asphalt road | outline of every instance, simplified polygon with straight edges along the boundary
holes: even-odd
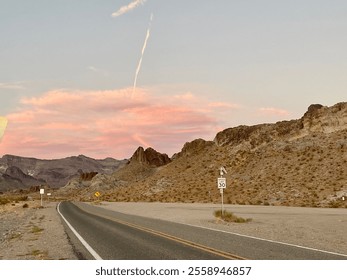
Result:
[[[285,259],[289,260],[302,259],[314,260],[315,259],[324,260],[347,259],[345,256],[274,242],[241,236],[230,233],[212,230],[171,222],[125,214],[83,203],[62,202],[57,208],[66,220],[95,252],[103,259],[142,260],[154,259],[158,260],[163,259],[167,260],[174,259],[182,260],[193,259],[274,259],[278,260]],[[67,231],[74,246],[82,258],[92,259],[94,257],[84,249],[69,228]]]

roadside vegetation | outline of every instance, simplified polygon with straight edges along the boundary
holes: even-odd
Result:
[[[28,197],[29,196],[17,195],[12,195],[10,196],[0,196],[0,205],[5,205],[11,203],[19,203],[19,201],[27,201]]]
[[[39,226],[34,225],[31,230],[31,233],[36,233],[36,234],[41,232],[45,229],[41,228],[37,227]]]
[[[218,210],[214,211],[214,216],[217,218],[222,220],[226,222],[241,223],[246,223],[251,221],[253,219],[247,218],[247,219],[240,217],[237,216],[233,214],[233,213],[226,210],[225,209],[222,213],[222,210]]]

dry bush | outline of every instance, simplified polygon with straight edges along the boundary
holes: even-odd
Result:
[[[27,201],[28,197],[29,196],[16,195],[13,195],[9,196],[4,196],[0,197],[0,205],[3,205],[14,202],[18,203],[20,201]]]
[[[223,220],[224,221],[229,222],[240,223],[244,223],[249,222],[253,219],[243,219],[245,218],[235,216],[233,213],[226,210],[225,209],[222,213],[222,210],[218,210],[214,211],[214,216]]]

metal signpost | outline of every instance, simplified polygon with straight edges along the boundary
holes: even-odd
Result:
[[[226,178],[223,177],[227,172],[224,167],[220,167],[220,176],[217,180],[217,185],[220,190],[221,196],[221,216],[223,219],[224,207],[224,199],[223,192],[226,187]]]

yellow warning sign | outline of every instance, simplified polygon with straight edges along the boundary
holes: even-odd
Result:
[[[96,191],[94,195],[97,197],[99,197],[101,195],[97,190],[97,193]]]

